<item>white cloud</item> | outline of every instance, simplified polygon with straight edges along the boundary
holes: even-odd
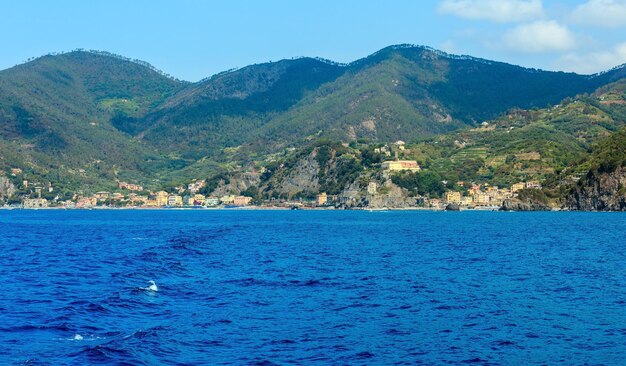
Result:
[[[520,25],[509,31],[504,35],[503,39],[508,48],[517,51],[525,53],[537,53],[560,52],[570,50],[574,48],[576,44],[575,37],[566,26],[560,24],[555,21],[537,21],[535,22]]]
[[[533,19],[543,16],[543,8],[541,0],[443,0],[439,6],[439,11],[442,13],[452,14],[462,18],[480,20],[488,20],[500,23],[515,22]]]
[[[557,62],[557,67],[562,70],[575,72],[585,74],[590,74],[602,71],[605,71],[613,67],[626,63],[626,42],[615,45],[612,50],[597,52],[593,52],[582,54],[576,54],[572,53],[562,56]]]
[[[604,27],[621,27],[626,26],[626,0],[590,0],[575,8],[571,15],[572,22],[573,21],[580,24]]]

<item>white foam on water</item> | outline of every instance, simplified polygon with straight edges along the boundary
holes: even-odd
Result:
[[[67,341],[93,341],[102,339],[106,339],[106,337],[103,337],[91,335],[87,335],[83,336],[83,335],[76,333],[73,337],[69,338],[55,338],[56,340]]]
[[[156,292],[158,291],[158,287],[155,282],[156,281],[151,280],[149,281],[150,285],[148,287],[142,288],[140,288],[146,291],[152,292]]]

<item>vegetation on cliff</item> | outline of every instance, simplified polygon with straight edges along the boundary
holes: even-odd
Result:
[[[565,207],[576,210],[599,210],[622,211],[626,210],[626,127],[598,143],[589,158],[581,165],[590,169],[571,190],[566,198]]]
[[[614,133],[607,139],[598,144],[597,148],[593,150],[590,160],[591,171],[599,173],[610,173],[615,172],[618,168],[626,166],[626,128],[622,128],[621,130]]]
[[[421,46],[392,46],[345,66],[324,60],[305,58],[251,66],[226,72],[196,83],[181,82],[159,72],[148,65],[108,54],[82,51],[46,56],[0,72],[0,168],[19,192],[23,193],[22,180],[53,183],[56,195],[114,189],[117,180],[136,182],[151,190],[178,186],[193,179],[209,179],[205,190],[252,189],[250,178],[236,187],[229,178],[244,171],[260,171],[256,197],[312,196],[321,191],[333,194],[368,181],[382,182],[380,164],[396,157],[379,153],[381,148],[398,140],[406,140],[406,149],[394,149],[400,159],[416,160],[424,170],[419,173],[393,175],[391,182],[410,193],[438,196],[457,181],[480,181],[505,187],[517,181],[535,179],[550,183],[545,191],[551,199],[559,195],[562,182],[579,177],[588,170],[608,171],[622,165],[619,141],[594,149],[594,159],[585,159],[597,141],[620,129],[626,120],[624,69],[593,76],[533,70],[491,61],[450,55]]]

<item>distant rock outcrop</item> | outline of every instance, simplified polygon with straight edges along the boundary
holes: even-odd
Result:
[[[544,203],[536,202],[526,202],[515,198],[513,199],[508,199],[504,200],[503,204],[500,208],[500,211],[547,211],[552,209]]]
[[[591,211],[626,211],[626,167],[619,167],[611,172],[604,172],[590,171],[587,176],[581,179],[566,199],[565,208],[572,210]]]
[[[245,191],[251,187],[257,187],[260,181],[259,174],[252,172],[240,172],[229,176],[228,182],[220,181],[215,189],[210,195],[216,196],[220,196],[232,194],[233,192],[238,193]]]
[[[446,211],[460,211],[460,205],[456,203],[449,203],[445,208]]]
[[[541,189],[524,189],[517,192],[517,198],[505,199],[500,209],[502,211],[548,211],[552,209],[551,205],[551,201]]]
[[[387,208],[406,208],[415,206],[415,198],[409,196],[406,190],[392,183],[391,180],[386,180],[383,186],[385,191],[374,194],[367,194],[364,198],[364,206],[374,209]]]
[[[16,191],[16,187],[15,186],[8,178],[4,176],[0,176],[0,198],[4,199],[5,198],[12,196]]]

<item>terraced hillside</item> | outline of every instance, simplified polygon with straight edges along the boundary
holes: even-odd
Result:
[[[409,151],[423,164],[452,177],[498,177],[506,182],[522,175],[539,174],[545,176],[566,168],[570,162],[584,155],[592,142],[617,128],[623,120],[623,67],[593,76],[541,71],[470,57],[449,55],[423,46],[391,46],[347,66],[311,57],[256,65],[222,73],[196,83],[180,82],[159,72],[145,63],[101,52],[80,51],[46,56],[0,72],[0,169],[18,184],[23,179],[52,183],[62,191],[109,189],[118,180],[127,180],[156,188],[238,169],[242,166],[261,166],[277,152],[302,147],[325,137],[343,143],[366,141],[368,145],[389,143],[399,139],[417,142]],[[591,94],[600,86],[596,94],[574,100],[565,98]],[[11,175],[12,168],[22,170],[22,175]],[[479,124],[496,118],[485,127]]]

